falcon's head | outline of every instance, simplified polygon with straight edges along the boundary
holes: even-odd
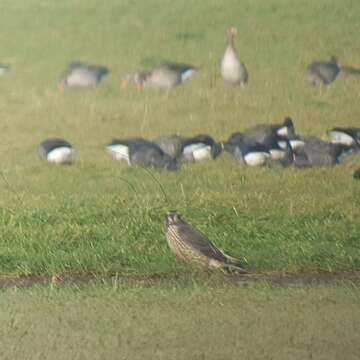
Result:
[[[177,225],[181,223],[183,223],[183,221],[180,214],[176,211],[178,210],[173,210],[168,212],[165,218],[165,222],[166,228],[171,225]]]

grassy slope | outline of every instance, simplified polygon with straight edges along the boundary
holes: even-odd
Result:
[[[239,358],[262,359],[357,359],[360,351],[358,336],[360,329],[359,299],[360,295],[359,289],[348,284],[341,287],[333,286],[280,288],[259,284],[244,288],[221,288],[209,290],[195,284],[181,288],[140,288],[114,289],[103,286],[80,291],[73,289],[35,289],[22,291],[8,290],[2,293],[0,299],[0,336],[1,340],[0,357],[4,359],[130,359],[156,358],[161,359],[224,359]]]
[[[141,169],[130,169],[107,158],[101,147],[113,137],[140,136],[151,138],[163,133],[193,134],[207,132],[222,140],[232,132],[260,122],[279,122],[284,115],[292,115],[299,132],[324,136],[327,129],[336,125],[359,126],[359,80],[348,78],[340,79],[323,93],[309,87],[303,77],[304,67],[312,60],[337,55],[341,63],[360,66],[357,52],[360,3],[356,1],[250,1],[179,1],[166,0],[121,2],[115,1],[4,1],[0,5],[0,25],[1,61],[12,65],[12,72],[0,79],[0,130],[2,134],[0,157],[3,184],[0,188],[0,272],[21,274],[46,272],[75,271],[150,273],[185,270],[169,253],[164,239],[162,221],[167,209],[176,207],[221,247],[234,255],[245,256],[251,270],[351,270],[360,268],[359,234],[360,230],[360,186],[351,179],[351,173],[359,164],[359,155],[343,165],[331,169],[297,170],[239,168],[227,155],[214,162],[185,166],[177,174],[155,173],[169,198],[167,203],[155,181]],[[201,65],[202,72],[188,84],[171,92],[138,93],[133,89],[126,92],[119,88],[119,77],[128,71],[167,59]],[[73,91],[60,95],[56,90],[56,82],[65,65],[73,59],[108,65],[113,72],[96,91]],[[218,77],[218,63],[224,49],[224,30],[230,23],[239,27],[238,53],[248,66],[251,78],[249,87],[243,91],[226,86]],[[62,136],[74,143],[78,150],[76,166],[63,168],[48,166],[38,161],[35,150],[39,142],[46,136]]]

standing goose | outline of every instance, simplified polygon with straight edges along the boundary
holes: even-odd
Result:
[[[60,81],[59,86],[60,91],[64,91],[65,87],[95,87],[101,80],[109,71],[107,67],[95,65],[90,65],[79,62],[74,62],[69,65],[62,77]]]
[[[178,170],[177,161],[167,154],[156,144],[150,141],[140,138],[132,138],[123,140],[114,139],[111,144],[106,146],[106,150],[114,159],[127,161],[128,165],[133,166],[139,165],[140,166],[148,166],[158,168],[163,168],[170,171]]]
[[[349,66],[339,66],[335,57],[333,55],[329,61],[317,61],[312,63],[307,67],[306,72],[306,76],[310,84],[317,86],[322,85],[328,85],[332,83],[340,74],[347,76],[360,76],[360,69]]]
[[[175,87],[182,84],[188,79],[194,75],[198,70],[194,67],[190,65],[183,64],[169,63],[164,63],[148,71],[141,71],[125,75],[122,80],[122,85],[124,88],[127,87],[128,83],[132,82],[136,84],[140,90],[147,89],[167,89]]]
[[[232,26],[227,31],[228,44],[225,50],[221,63],[220,68],[220,72],[222,77],[225,81],[230,83],[234,85],[239,85],[244,86],[248,81],[249,76],[245,64],[239,61],[236,55],[234,44],[234,39],[237,33],[237,29]]]
[[[329,61],[317,61],[310,64],[306,69],[306,75],[307,79],[311,85],[319,86],[320,85],[328,85],[334,81],[337,77],[340,72],[341,68],[338,66],[336,58],[332,56]]]
[[[74,150],[71,144],[65,140],[58,138],[50,138],[43,141],[39,146],[38,151],[40,158],[51,163],[58,164],[70,164],[73,162]]]

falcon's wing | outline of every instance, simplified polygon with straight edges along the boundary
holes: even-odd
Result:
[[[213,258],[217,260],[226,262],[228,260],[223,253],[213,244],[211,242],[204,234],[188,224],[182,224],[177,228],[180,238],[189,246],[195,249],[204,255]]]

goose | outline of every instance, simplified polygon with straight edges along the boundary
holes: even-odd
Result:
[[[320,85],[328,85],[336,79],[340,72],[341,68],[338,66],[336,58],[332,56],[329,61],[318,61],[314,62],[307,66],[306,71],[306,75],[307,79],[311,85],[319,86]]]
[[[7,73],[10,69],[10,66],[9,65],[1,64],[0,65],[0,76],[2,76]]]
[[[164,63],[148,71],[140,71],[133,73],[128,74],[123,77],[122,84],[123,88],[127,87],[128,83],[132,82],[136,84],[140,90],[151,88],[154,89],[167,89],[175,87],[183,83],[194,75],[198,70],[198,69],[190,65],[173,63]]]
[[[177,161],[167,154],[156,144],[150,141],[140,138],[131,138],[122,140],[114,139],[110,144],[106,146],[106,150],[115,160],[125,160],[131,166],[147,166],[166,169],[170,171],[178,170]]]
[[[232,154],[235,159],[241,163],[251,166],[261,166],[265,165],[270,157],[270,154],[268,150],[264,145],[257,142],[253,139],[244,136],[244,134],[238,132],[233,134],[229,137],[228,141],[224,143],[224,150]]]
[[[95,65],[90,65],[79,62],[74,62],[69,64],[60,81],[59,88],[62,92],[66,87],[95,87],[109,71],[107,67]]]
[[[269,154],[271,160],[279,161],[283,166],[287,166],[291,164],[293,159],[292,148],[290,141],[296,140],[296,135],[292,119],[287,116],[281,124],[260,124],[246,130],[242,133],[242,141],[246,140],[247,142],[252,143],[261,144]]]
[[[232,26],[227,30],[227,35],[228,43],[220,65],[220,73],[222,77],[225,81],[234,85],[239,85],[244,86],[248,81],[249,77],[247,69],[244,63],[239,61],[236,55],[234,44],[234,39],[237,33],[237,29]]]
[[[339,127],[335,127],[328,132],[329,137],[331,138],[331,142],[334,143],[345,144],[343,145],[353,146],[359,148],[360,146],[360,128],[352,127],[345,128]]]
[[[65,140],[58,138],[50,138],[45,140],[39,145],[38,152],[40,158],[51,163],[58,164],[72,164],[74,155],[74,150],[71,144]]]
[[[181,157],[182,152],[183,148],[183,143],[185,139],[184,137],[175,134],[172,134],[168,135],[162,135],[152,141],[157,144],[162,150],[173,158],[177,159]]]
[[[182,143],[181,152],[181,158],[186,161],[199,161],[207,159],[214,159],[218,157],[222,151],[222,147],[220,143],[215,142],[211,136],[202,134],[196,136],[184,139]]]
[[[289,139],[292,139],[296,137],[295,130],[292,119],[289,117],[285,117],[282,124],[260,124],[250,128],[244,131],[244,135],[253,139],[262,144],[269,136],[277,136]]]
[[[270,159],[281,164],[281,165],[285,167],[291,165],[293,162],[294,157],[293,156],[293,149],[290,142],[287,138],[275,135],[271,135],[266,138],[261,144],[265,146],[268,151],[270,155]]]
[[[353,177],[355,179],[360,180],[360,168],[358,169],[354,172]]]
[[[304,145],[295,150],[294,151],[294,165],[299,168],[321,166],[331,166],[342,162],[346,156],[350,155],[354,152],[353,148],[347,145],[341,144],[335,144],[327,142],[315,137],[308,137],[306,138],[302,138]]]

